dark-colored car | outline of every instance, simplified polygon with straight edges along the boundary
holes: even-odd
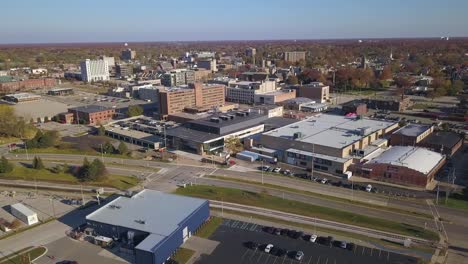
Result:
[[[288,229],[281,229],[280,234],[283,236],[287,236],[290,230]]]
[[[281,248],[277,248],[275,256],[281,257],[285,255],[286,255],[287,251],[286,250]]]
[[[263,230],[268,233],[271,234],[274,232],[274,228],[272,227],[264,227]]]
[[[245,246],[250,249],[255,250],[257,249],[259,245],[257,243],[250,241],[246,242],[245,241],[244,246]]]
[[[296,231],[292,238],[297,239],[301,238],[302,237],[304,233],[300,231]]]
[[[349,251],[353,251],[355,248],[355,244],[353,243],[347,243],[346,249],[351,250]]]
[[[289,238],[290,237],[293,238],[295,236],[296,232],[295,230],[289,230],[287,234]]]
[[[277,228],[275,228],[273,234],[277,235],[281,235],[281,229]]]

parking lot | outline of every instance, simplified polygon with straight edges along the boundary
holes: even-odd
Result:
[[[208,256],[204,255],[195,263],[206,264],[213,264],[217,263],[230,264],[246,263],[267,264],[291,264],[295,263],[320,264],[344,264],[363,263],[367,264],[382,263],[417,263],[417,259],[412,257],[402,255],[386,251],[356,245],[352,250],[344,249],[332,245],[328,246],[307,241],[301,238],[295,239],[286,236],[270,234],[263,231],[262,226],[250,223],[226,219],[210,238],[212,240],[219,241],[220,243],[214,252]],[[267,244],[272,244],[287,251],[285,255],[281,256],[277,256],[264,252],[264,246]],[[244,244],[249,241],[255,242],[261,245],[256,249],[249,249]],[[294,258],[297,251],[304,251],[304,257],[299,261]]]
[[[11,191],[0,191],[0,217],[10,222],[16,218],[10,213],[10,205],[17,203],[21,203],[37,213],[39,220],[43,221],[55,216],[55,217],[59,217],[68,213],[80,206],[79,204],[71,204],[69,197],[61,196],[42,194],[37,195],[33,192],[15,192],[13,196]],[[74,197],[77,202],[79,197]],[[0,236],[4,233],[0,230]]]

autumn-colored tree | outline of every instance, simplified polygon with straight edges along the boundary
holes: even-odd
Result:
[[[393,78],[393,74],[391,68],[392,67],[387,66],[385,67],[384,67],[379,77],[380,80],[388,80]]]
[[[291,75],[287,78],[286,83],[292,85],[297,85],[299,82],[298,78],[296,76],[292,75]]]

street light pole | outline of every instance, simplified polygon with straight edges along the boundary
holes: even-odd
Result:
[[[261,177],[262,175],[261,180],[263,186],[264,183],[264,161],[262,158],[262,173]]]

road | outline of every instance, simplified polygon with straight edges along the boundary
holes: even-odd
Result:
[[[146,174],[144,182],[138,188],[144,187],[162,191],[171,191],[177,188],[177,184],[191,182],[198,184],[210,184],[218,186],[233,187],[248,190],[258,191],[265,188],[238,182],[229,182],[211,179],[203,176],[218,175],[238,179],[253,181],[258,183],[262,181],[262,173],[254,172],[240,172],[217,168],[210,165],[193,165],[137,160],[109,158],[103,158],[109,168],[135,176],[150,172],[152,168],[161,168],[160,173]],[[374,194],[358,191],[353,192],[349,189],[320,184],[299,179],[265,174],[263,181],[267,183],[297,189],[348,199],[354,199],[359,201],[392,207],[429,214],[431,214],[430,208],[423,199],[405,199]],[[285,193],[285,198],[353,212],[359,212],[360,214],[392,220],[420,226],[427,225],[428,228],[434,229],[436,224],[429,219],[408,215],[402,215],[398,213],[389,211],[370,209],[350,204],[346,205],[336,201],[307,196],[295,193]],[[457,254],[465,254],[468,249],[467,233],[468,227],[468,213],[436,205],[442,219],[446,220],[444,224],[451,247],[457,247]],[[34,154],[46,161],[65,161],[80,164],[85,156],[76,155]],[[267,190],[273,195],[283,197],[283,192],[274,190]],[[7,155],[11,159],[25,159],[25,155]]]

